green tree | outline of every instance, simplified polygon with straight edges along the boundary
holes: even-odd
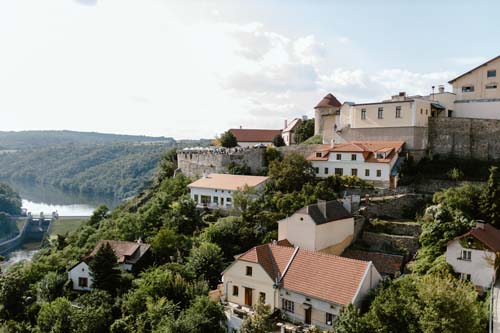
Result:
[[[106,242],[107,243],[102,244],[90,261],[89,264],[90,273],[92,277],[92,287],[96,289],[100,289],[108,292],[113,295],[116,291],[120,282],[120,270],[118,269],[117,258],[110,244]]]
[[[281,134],[276,134],[278,135],[275,135],[272,142],[273,142],[274,147],[280,147],[285,146],[285,142]]]
[[[497,166],[492,166],[490,169],[490,174],[488,180],[481,202],[481,207],[484,214],[487,218],[491,224],[500,229],[500,172]]]
[[[41,332],[54,333],[68,333],[73,332],[73,324],[72,322],[75,310],[70,301],[65,298],[58,298],[52,302],[44,304],[41,308],[37,320],[37,325]]]
[[[174,230],[170,228],[166,227],[162,227],[158,232],[152,239],[150,243],[154,254],[156,255],[157,259],[161,262],[171,261],[171,258],[175,258],[176,256],[180,254],[180,250],[183,249],[186,243],[186,240],[184,236],[179,234]]]
[[[251,168],[246,164],[239,164],[231,161],[227,167],[229,174],[238,175],[251,175]]]
[[[229,130],[228,130],[221,135],[219,139],[221,146],[227,148],[232,148],[237,146],[237,140],[233,133]]]
[[[109,214],[109,209],[106,205],[102,204],[101,203],[94,211],[92,215],[89,219],[87,224],[94,227],[98,227],[101,221],[107,218]]]
[[[297,143],[301,143],[305,141],[314,135],[314,119],[307,119],[309,120],[302,121],[300,125],[297,128],[295,132],[295,142]]]
[[[341,310],[340,314],[334,324],[334,331],[337,333],[364,333],[368,331],[362,317],[359,309],[353,305],[350,304]]]
[[[25,313],[26,297],[28,291],[29,283],[26,278],[21,269],[12,269],[0,276],[0,317],[3,319],[22,319]]]
[[[37,297],[38,301],[45,302],[49,302],[53,301],[57,298],[63,296],[64,288],[63,290],[64,285],[68,279],[66,275],[59,274],[53,271],[51,271],[44,276],[37,284]]]
[[[314,180],[315,174],[312,164],[301,155],[297,153],[288,153],[282,161],[276,160],[271,163],[269,169],[269,175],[274,182],[276,189],[280,191],[287,192],[300,191],[303,185]]]
[[[190,307],[182,313],[177,321],[176,326],[177,328],[176,333],[203,333],[207,332],[214,333],[223,333],[227,332],[226,319],[222,305],[220,303],[216,303],[205,296],[200,296],[195,299]]]
[[[216,287],[220,279],[220,274],[224,267],[223,255],[220,247],[215,244],[207,242],[203,242],[199,245],[192,248],[187,259],[187,268],[196,276],[202,277],[209,282],[209,284],[212,288]]]
[[[21,206],[22,204],[20,196],[8,185],[4,183],[0,183],[0,212],[4,212],[12,215],[16,215],[20,214],[21,210]]]
[[[255,306],[255,310],[254,314],[246,317],[243,322],[240,329],[241,333],[267,333],[273,331],[273,325],[271,319],[271,306],[263,304],[262,300],[259,300]]]

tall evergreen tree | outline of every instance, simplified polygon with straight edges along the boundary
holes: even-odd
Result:
[[[488,218],[490,223],[496,227],[500,227],[500,173],[497,166],[491,166],[490,169],[490,173],[489,177],[483,196],[481,206],[483,214]]]
[[[118,259],[109,243],[104,243],[98,250],[91,260],[89,266],[92,278],[92,288],[108,291],[112,296],[116,291],[120,281],[120,271],[117,262]]]

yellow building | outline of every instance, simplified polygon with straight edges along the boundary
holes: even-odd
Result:
[[[456,96],[455,105],[455,112],[457,117],[496,119],[500,119],[500,91],[498,87],[499,83],[500,67],[500,55],[490,60],[453,79],[449,82],[453,87],[453,91]]]

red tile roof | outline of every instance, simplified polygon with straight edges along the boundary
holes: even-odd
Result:
[[[402,148],[404,144],[404,141],[353,141],[349,142],[336,144],[332,147],[329,145],[325,145],[320,149],[309,156],[307,159],[311,161],[327,161],[330,153],[345,152],[358,153],[362,153],[366,162],[381,163],[389,163],[393,158]],[[384,158],[376,158],[376,152],[383,153],[391,152]],[[321,153],[321,157],[317,157],[315,153]]]
[[[370,262],[341,257],[307,250],[300,248],[287,247],[274,244],[266,244],[252,248],[237,259],[260,264],[272,279],[280,281],[283,288],[312,297],[339,304],[346,305],[352,302],[363,280],[365,273],[369,266]]]
[[[118,258],[118,263],[123,263],[128,260],[136,261],[141,258],[150,247],[150,245],[142,243],[125,241],[107,240],[100,240],[95,247],[91,253],[88,257],[93,257],[97,252],[105,243],[109,243],[115,254]]]
[[[341,107],[342,105],[335,96],[330,93],[324,97],[315,107],[315,109],[320,108]]]
[[[482,228],[477,226],[473,229],[458,238],[462,238],[471,236],[475,238],[482,243],[492,251],[496,252],[500,252],[500,231],[489,224],[484,223]]]
[[[239,175],[225,174],[212,173],[208,175],[197,180],[193,182],[188,185],[189,188],[195,188],[218,189],[231,190],[235,191],[243,188],[247,186],[251,188],[255,187],[267,181],[270,177],[265,176]]]
[[[231,133],[235,136],[238,142],[272,142],[275,136],[281,134],[281,130],[261,129],[230,129]]]

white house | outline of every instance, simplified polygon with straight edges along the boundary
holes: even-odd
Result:
[[[327,145],[321,149],[316,151],[308,157],[316,171],[316,175],[320,177],[327,177],[333,175],[341,175],[356,176],[364,180],[373,182],[375,186],[387,188],[395,188],[397,184],[399,154],[402,150],[404,145],[404,141],[353,141],[351,142]]]
[[[496,272],[498,268],[498,255],[500,252],[500,231],[489,224],[478,222],[475,228],[463,235],[452,240],[447,244],[446,259],[447,263],[451,265],[456,273],[463,279],[471,281],[475,286],[487,289],[491,287],[491,283],[496,280]]]
[[[285,127],[282,132],[281,134],[284,141],[287,146],[291,145],[296,144],[295,137],[295,132],[298,126],[302,123],[302,119],[300,118],[295,118],[288,124],[287,120],[286,122],[285,120]]]
[[[235,191],[242,190],[247,186],[254,189],[258,190],[262,188],[269,177],[259,176],[237,175],[212,173],[199,179],[187,186],[190,188],[191,197],[197,204],[200,207],[205,207],[213,209],[220,208],[225,209],[233,207],[233,195]]]
[[[323,329],[332,329],[332,325],[342,308],[350,303],[359,305],[371,289],[377,286],[381,277],[371,262],[345,258],[319,252],[311,251],[298,247],[278,245],[281,243],[272,243],[254,247],[238,257],[223,273],[224,293],[223,297],[227,302],[226,313],[230,330],[238,330],[242,320],[247,315],[252,315],[252,306],[260,299],[274,310],[279,309],[286,322],[293,323],[302,323],[306,325],[314,325]]]
[[[68,272],[68,277],[72,282],[73,290],[88,291],[92,290],[92,278],[90,269],[88,264],[92,258],[103,245],[107,243],[110,245],[118,259],[118,263],[120,268],[127,271],[134,271],[143,264],[150,252],[150,245],[140,242],[142,241],[135,242],[108,240],[100,240],[91,253],[81,261],[74,265]]]
[[[353,239],[354,231],[354,220],[350,212],[340,202],[336,201],[320,201],[316,204],[312,204],[302,208],[292,215],[278,222],[278,240],[287,240],[294,245],[305,249],[339,255],[350,245]]]

